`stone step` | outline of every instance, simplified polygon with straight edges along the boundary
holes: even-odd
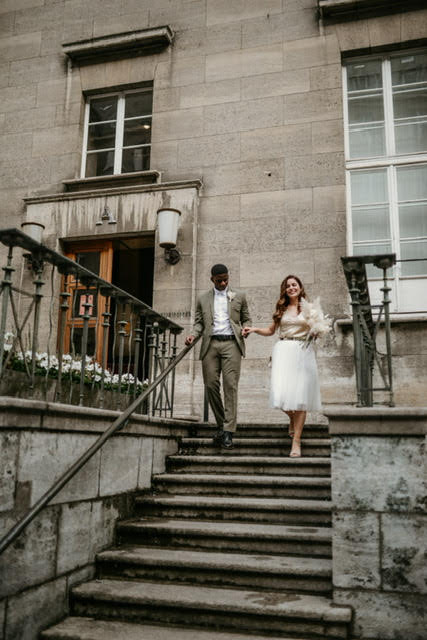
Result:
[[[317,595],[295,594],[237,589],[229,589],[190,585],[103,579],[89,582],[72,589],[71,607],[74,615],[102,618],[123,619],[134,622],[150,621],[165,624],[191,624],[211,628],[228,630],[273,632],[280,636],[293,635],[310,635],[314,638],[347,638],[347,626],[351,619],[351,611],[349,607],[335,606],[329,598]]]
[[[154,581],[168,581],[206,585],[243,587],[248,588],[327,594],[331,592],[332,564],[330,559],[290,556],[283,556],[214,552],[134,546],[105,551],[97,555],[98,578],[115,578],[136,579]]]
[[[166,471],[177,471],[195,473],[243,473],[277,475],[301,475],[330,476],[330,457],[307,457],[295,458],[275,456],[240,456],[227,451],[227,455],[181,455],[168,456],[166,463]]]
[[[185,454],[214,455],[221,451],[221,455],[246,455],[277,456],[289,456],[292,444],[291,438],[242,438],[237,437],[233,438],[234,448],[231,450],[220,449],[218,445],[213,444],[212,438],[182,438],[180,445],[180,453]],[[330,438],[304,438],[302,441],[302,448],[304,455],[312,457],[315,456],[330,456]]]
[[[76,617],[70,616],[55,626],[43,632],[40,636],[42,640],[279,640],[278,636],[262,636],[258,634],[256,636],[234,632],[230,633],[183,627],[156,625],[140,623],[134,623],[112,620],[100,620],[89,617]],[[280,640],[307,640],[307,638],[285,638],[281,636]]]
[[[257,497],[193,495],[167,495],[163,496],[145,496],[137,499],[138,512],[143,516],[173,518],[188,518],[204,520],[252,521],[268,523],[279,523],[329,526],[331,522],[331,502],[327,500],[309,500]]]
[[[280,424],[258,424],[237,424],[236,437],[241,438],[269,438],[288,437],[288,425]],[[329,430],[328,425],[310,424],[305,424],[302,437],[306,438],[329,437]],[[216,430],[216,425],[212,424],[207,425],[206,423],[201,425],[194,425],[191,429],[191,437],[203,437],[212,438]]]
[[[213,474],[191,473],[166,473],[153,476],[152,484],[154,491],[165,493],[193,494],[226,495],[280,497],[310,499],[330,499],[331,481],[329,477],[303,476],[260,475],[242,474],[225,474],[217,473]]]
[[[118,542],[124,544],[139,544],[147,546],[171,546],[176,548],[203,549],[220,551],[255,552],[259,554],[291,555],[330,557],[332,536],[330,527],[293,526],[280,524],[262,524],[251,522],[240,522],[176,520],[163,520],[156,518],[140,518],[119,522],[117,526]]]

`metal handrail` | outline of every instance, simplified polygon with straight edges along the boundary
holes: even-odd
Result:
[[[151,384],[113,423],[96,441],[52,486],[34,505],[22,519],[12,527],[8,533],[0,540],[0,554],[4,551],[20,534],[27,526],[50,501],[76,474],[83,466],[102,446],[108,439],[124,426],[132,414],[179,363],[200,339],[200,335],[189,345],[185,346],[177,356],[173,360]]]

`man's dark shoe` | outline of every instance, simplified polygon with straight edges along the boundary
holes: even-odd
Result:
[[[223,435],[223,431],[222,428],[218,428],[213,437],[213,442],[214,446],[220,446],[222,442]]]
[[[223,434],[221,444],[222,448],[229,449],[233,448],[232,436],[232,432],[228,431],[224,431]]]

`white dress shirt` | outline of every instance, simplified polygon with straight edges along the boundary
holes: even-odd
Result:
[[[224,291],[220,291],[214,288],[214,322],[212,335],[233,335],[233,331],[230,322],[228,311],[228,302],[227,298],[228,286]]]

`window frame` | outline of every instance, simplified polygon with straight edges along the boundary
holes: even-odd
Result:
[[[389,200],[390,232],[391,252],[396,254],[396,259],[401,260],[401,244],[399,224],[399,204],[397,186],[397,168],[405,166],[416,166],[427,165],[427,152],[414,152],[396,155],[394,121],[391,63],[392,58],[405,55],[409,56],[419,53],[427,53],[427,47],[418,47],[408,50],[399,50],[367,55],[362,55],[345,58],[342,64],[344,133],[345,173],[347,232],[347,248],[350,255],[354,255],[354,246],[358,243],[353,240],[352,203],[351,194],[351,172],[376,169],[385,169],[387,179],[387,192]],[[354,159],[350,158],[350,131],[348,101],[347,65],[361,62],[365,63],[372,60],[381,60],[382,85],[384,115],[385,155]],[[400,301],[403,297],[401,287],[403,282],[419,280],[421,286],[427,287],[427,275],[402,275],[401,262],[397,262],[390,275],[390,282],[392,289],[394,311],[408,313]],[[379,272],[377,277],[369,277],[369,281],[373,284],[372,290],[374,302],[379,301],[382,276]],[[362,240],[359,244],[384,244],[382,240]],[[422,309],[409,311],[427,313],[427,300]],[[424,236],[420,236],[420,240],[424,240]]]
[[[126,175],[131,175],[137,172],[127,172],[123,173],[121,170],[122,165],[125,113],[126,97],[131,94],[146,92],[153,96],[153,86],[122,90],[108,91],[97,93],[92,93],[86,96],[84,118],[82,157],[80,173],[80,179],[98,178],[107,176]],[[115,142],[114,147],[108,148],[101,150],[88,150],[90,104],[92,100],[110,96],[118,96],[117,104]],[[104,174],[92,176],[86,176],[86,165],[88,155],[99,153],[101,151],[114,151],[113,174]],[[151,109],[151,113],[143,116],[133,116],[125,119],[128,120],[140,120],[146,118],[151,120],[150,142],[137,145],[127,145],[124,149],[139,148],[149,148],[151,157],[151,149],[152,143],[151,139],[152,125],[153,109]],[[103,121],[96,124],[105,124],[113,121]]]

